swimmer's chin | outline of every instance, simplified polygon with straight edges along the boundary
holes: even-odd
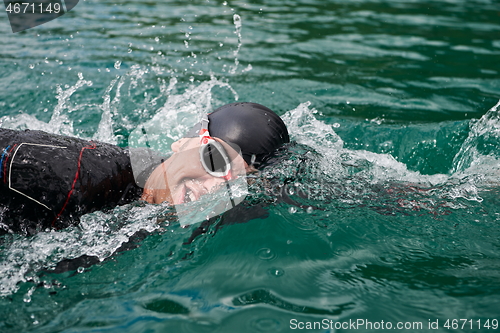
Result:
[[[169,193],[165,193],[168,191],[160,191],[147,188],[145,188],[142,195],[140,199],[147,202],[147,203],[154,204],[160,204],[164,203],[173,204],[173,200]]]

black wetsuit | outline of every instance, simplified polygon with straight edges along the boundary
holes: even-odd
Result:
[[[60,136],[32,130],[20,131],[0,129],[0,233],[11,232],[30,234],[49,228],[59,229],[78,223],[81,215],[105,208],[127,203],[140,198],[142,189],[135,184],[128,150],[109,144],[84,140],[72,137]]]

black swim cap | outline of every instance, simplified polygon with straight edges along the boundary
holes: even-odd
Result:
[[[252,165],[258,167],[270,157],[274,151],[285,143],[289,143],[289,136],[286,126],[280,117],[270,109],[260,104],[247,102],[227,104],[217,109],[208,115],[209,121],[209,131],[211,136],[219,138],[230,144],[234,142],[241,150],[243,158],[248,165]],[[185,137],[197,136],[201,125],[197,124]]]

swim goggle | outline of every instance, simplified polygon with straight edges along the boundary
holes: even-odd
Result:
[[[201,163],[207,173],[212,176],[229,180],[231,179],[231,167],[230,160],[226,151],[220,143],[210,136],[208,129],[209,119],[206,113],[201,120],[201,128],[199,134],[201,146],[199,150]]]

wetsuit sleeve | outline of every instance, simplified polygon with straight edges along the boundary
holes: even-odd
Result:
[[[0,229],[29,234],[48,228],[61,228],[78,223],[80,216],[93,211],[126,203],[139,198],[142,191],[135,183],[127,150],[113,145],[69,137],[54,135],[39,131],[19,131],[0,129]]]

